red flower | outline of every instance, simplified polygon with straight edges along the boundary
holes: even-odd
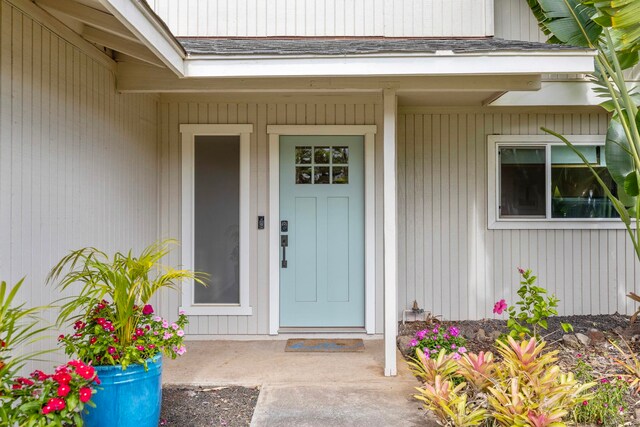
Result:
[[[38,381],[43,381],[48,378],[50,377],[42,371],[38,370],[35,370],[35,371],[31,373],[31,377],[40,380]]]
[[[145,347],[141,345],[139,345],[135,347],[138,349],[136,350],[143,351],[145,350]]]
[[[111,347],[108,347],[108,353],[113,355],[116,351],[116,350],[113,346],[109,346]]]
[[[30,386],[34,384],[35,383],[31,380],[23,377],[20,377],[16,379],[16,382],[22,385],[25,385]]]
[[[98,376],[96,376],[93,381],[94,382],[99,385],[101,384],[101,382]]]
[[[506,301],[503,299],[499,300],[501,301],[496,302],[493,309],[493,313],[499,314],[500,315],[507,307]]]
[[[14,383],[12,386],[12,388],[13,390],[22,389],[22,385],[18,384],[19,383]]]
[[[6,347],[6,342],[4,340],[0,340],[0,348],[2,348]]]
[[[86,380],[90,380],[94,378],[95,374],[95,371],[93,367],[89,365],[85,365],[78,368],[77,367],[76,373]]]
[[[136,333],[137,336],[143,336],[145,333],[144,329],[140,328],[137,328],[135,333]]]
[[[106,321],[106,319],[104,318],[98,318],[95,320],[98,325],[103,325]]]
[[[154,313],[154,311],[152,305],[148,304],[144,306],[143,310],[143,314],[145,315],[149,315]]]
[[[58,341],[60,341],[64,339],[66,337],[64,336],[66,335],[62,334],[58,336]]]
[[[71,390],[70,386],[67,384],[60,384],[57,390],[57,392],[58,396],[63,397],[67,396]]]
[[[58,411],[63,410],[66,406],[65,402],[63,399],[57,398],[51,398],[47,403],[47,405],[51,407],[54,411]]]
[[[47,404],[42,408],[42,414],[46,415],[47,414],[53,411],[53,409],[51,405]]]
[[[60,384],[68,384],[72,379],[71,375],[70,375],[65,371],[60,371],[55,373],[52,377],[54,380]]]
[[[79,390],[79,397],[80,401],[84,403],[88,402],[91,398],[92,394],[92,390],[88,387],[84,387]]]
[[[95,344],[97,342],[97,338],[95,337],[91,337],[89,342],[90,342],[91,345]]]
[[[74,327],[75,330],[80,330],[84,329],[86,325],[83,321],[79,320],[75,322]]]

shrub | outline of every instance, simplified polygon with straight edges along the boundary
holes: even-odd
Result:
[[[547,321],[550,316],[559,314],[556,309],[559,301],[554,295],[546,296],[547,290],[541,287],[535,285],[537,278],[530,269],[524,269],[519,267],[518,271],[522,278],[517,294],[521,298],[516,304],[507,308],[507,303],[503,300],[498,301],[494,307],[494,313],[501,314],[506,309],[509,315],[507,326],[510,330],[509,335],[514,338],[539,337],[539,328],[546,329],[549,327]],[[562,323],[561,326],[566,331],[573,330],[570,324]]]
[[[466,351],[465,345],[466,341],[461,335],[459,329],[454,326],[447,327],[437,324],[432,328],[417,331],[409,346],[413,348],[421,350],[427,357],[436,357],[443,350],[448,354],[453,354],[453,359],[459,359]]]
[[[597,381],[593,393],[593,398],[589,401],[584,401],[576,406],[573,412],[574,421],[580,423],[589,423],[607,426],[616,426],[624,423],[624,415],[628,408],[625,400],[625,396],[629,390],[629,386],[625,380],[620,376],[611,379],[607,378],[601,378]],[[576,376],[580,381],[591,382],[595,380],[592,368],[582,360],[579,360],[575,368]]]

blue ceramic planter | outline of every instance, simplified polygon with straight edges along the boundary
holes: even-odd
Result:
[[[82,416],[86,427],[157,427],[159,422],[162,390],[161,384],[162,356],[159,354],[148,360],[148,371],[144,370],[144,365],[130,365],[123,371],[121,366],[99,366],[95,368],[101,383],[97,392],[93,397],[96,408],[86,407],[89,413]]]

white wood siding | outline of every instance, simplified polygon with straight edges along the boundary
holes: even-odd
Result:
[[[325,36],[378,36],[397,37],[404,36],[427,37],[468,36],[493,35],[493,0],[267,0],[148,0],[151,6],[176,36]]]
[[[414,298],[422,307],[448,319],[475,319],[492,316],[493,303],[504,297],[510,305],[516,302],[516,290],[519,283],[518,266],[532,268],[538,276],[540,284],[559,297],[561,314],[630,313],[634,305],[625,295],[626,291],[638,290],[638,262],[624,230],[487,230],[487,134],[540,134],[540,126],[546,126],[567,134],[604,134],[607,127],[607,115],[594,113],[535,113],[462,111],[446,113],[427,110],[420,112],[400,114],[398,127],[399,203],[399,309],[410,308]]]
[[[382,172],[382,109],[380,96],[316,96],[280,97],[276,95],[243,95],[227,96],[184,95],[163,97],[160,101],[160,142],[162,154],[161,173],[161,236],[181,236],[181,172],[179,124],[242,124],[246,123],[253,124],[255,130],[251,135],[250,217],[252,226],[250,232],[250,303],[254,314],[250,316],[191,316],[188,333],[196,335],[252,335],[269,333],[269,246],[269,229],[257,230],[257,215],[268,215],[268,136],[266,130],[267,125],[315,125],[320,124],[379,125],[376,137],[376,172],[377,188],[381,190]],[[382,241],[378,238],[376,250],[376,319],[377,333],[382,333]],[[180,305],[179,297],[174,294],[165,294],[161,299],[161,312],[165,315],[175,316]],[[376,193],[376,212],[382,212],[382,192]],[[376,216],[376,233],[381,236],[382,214]],[[180,264],[180,254],[175,252],[170,260],[172,264]],[[267,216],[266,225],[271,220]]]
[[[21,297],[31,305],[49,304],[61,296],[43,282],[50,268],[70,250],[89,245],[109,251],[143,247],[158,237],[158,218],[157,97],[150,95],[118,95],[115,91],[115,77],[111,70],[85,54],[76,46],[32,19],[29,14],[0,0],[0,279],[13,283],[26,275]],[[52,321],[56,313],[50,310],[45,316]],[[54,343],[47,341],[40,346],[53,347]]]

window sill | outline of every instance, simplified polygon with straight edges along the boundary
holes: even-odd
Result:
[[[252,306],[240,306],[234,305],[230,306],[220,305],[195,305],[193,306],[184,306],[179,308],[187,315],[192,316],[224,316],[228,315],[243,316],[252,316]]]
[[[528,220],[517,219],[509,220],[504,219],[497,221],[490,221],[488,225],[488,230],[625,230],[626,228],[623,222],[618,219],[613,220],[609,219],[598,219],[578,220],[570,219],[538,220],[534,219]],[[634,229],[635,227],[632,223]]]

